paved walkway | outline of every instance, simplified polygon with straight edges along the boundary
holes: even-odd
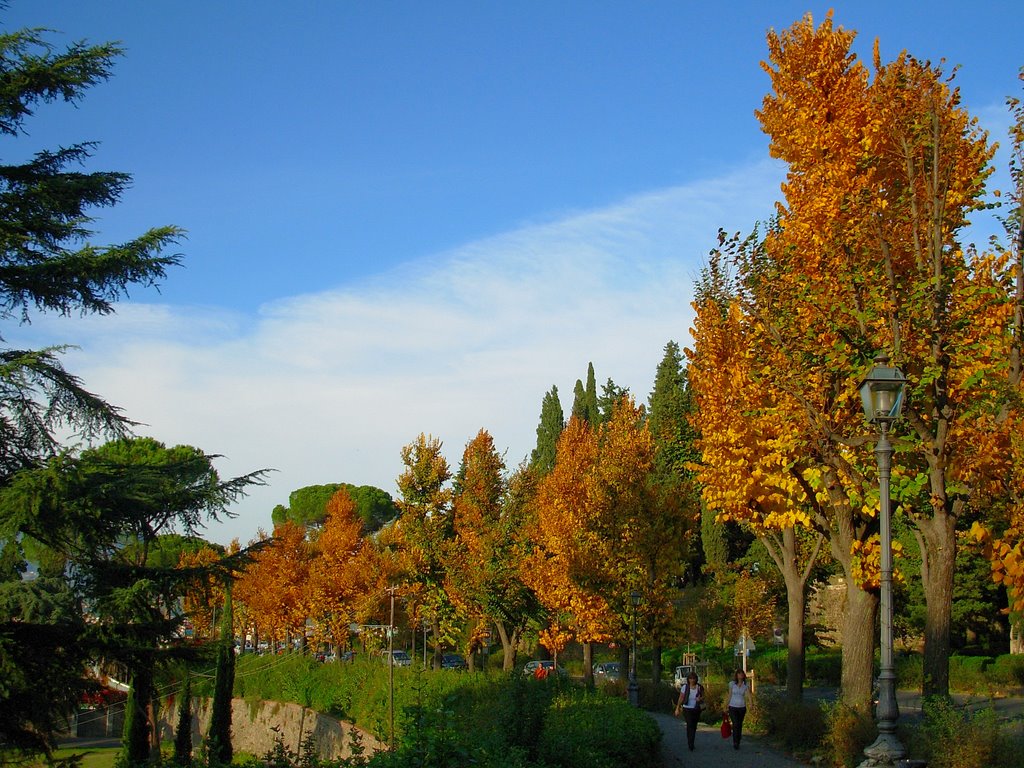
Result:
[[[785,756],[769,747],[761,738],[744,733],[740,750],[733,750],[732,739],[722,739],[718,727],[699,724],[694,751],[690,753],[686,741],[685,723],[681,720],[664,713],[651,713],[660,726],[664,736],[662,746],[663,761],[666,768],[677,768],[681,766],[688,768],[806,768],[803,764]]]

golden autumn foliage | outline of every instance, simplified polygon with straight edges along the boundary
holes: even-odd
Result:
[[[293,636],[304,637],[306,620],[309,615],[309,607],[305,587],[308,580],[310,564],[313,554],[302,527],[290,521],[275,527],[271,542],[254,555],[252,562],[235,584],[233,597],[245,605],[250,626],[246,628],[260,637],[281,641]],[[269,537],[261,531],[258,539],[265,541]]]
[[[351,624],[365,622],[367,611],[372,610],[372,598],[387,586],[376,552],[370,543],[362,537],[362,522],[357,513],[356,506],[346,490],[341,489],[327,502],[325,522],[313,541],[313,557],[309,565],[308,581],[305,585],[307,611],[313,627],[313,639],[318,642],[341,643],[349,637]]]
[[[571,637],[582,643],[624,640],[632,610],[630,595],[635,589],[641,596],[641,625],[655,634],[664,630],[672,614],[669,585],[683,566],[682,552],[692,523],[678,498],[664,498],[652,482],[656,446],[639,408],[626,396],[613,409],[611,419],[595,429],[581,419],[572,418],[558,441],[555,467],[539,481],[534,507],[537,514],[528,534],[536,549],[523,561],[522,577],[548,611],[550,623],[545,642],[557,647]]]
[[[600,642],[611,638],[613,618],[611,609],[606,599],[608,580],[603,567],[610,558],[610,542],[597,533],[598,519],[604,512],[594,473],[597,457],[597,438],[590,426],[582,419],[572,418],[557,441],[555,466],[539,483],[535,504],[537,518],[528,535],[537,548],[523,563],[522,580],[532,588],[552,617],[547,638],[555,648],[573,636],[581,642]]]
[[[698,307],[697,338],[708,400],[714,399],[714,386],[724,385],[735,400],[707,418],[728,430],[724,439],[702,426],[706,464],[724,463],[715,484],[722,509],[761,522],[780,512],[824,524],[832,552],[851,578],[852,554],[866,547],[877,505],[875,464],[867,447],[872,436],[860,412],[856,388],[876,352],[885,349],[910,380],[904,421],[896,426],[893,487],[900,510],[919,531],[926,598],[926,679],[931,692],[944,693],[957,521],[999,486],[1017,425],[1003,406],[1020,381],[1009,375],[1013,334],[1015,259],[962,247],[959,238],[971,214],[981,209],[994,148],[962,105],[951,78],[938,67],[903,53],[884,63],[877,45],[871,66],[861,63],[851,49],[854,33],[833,26],[831,15],[817,25],[810,16],[768,37],[770,89],[758,114],[773,156],[788,164],[783,197],[762,241],[734,247],[735,289]],[[725,442],[731,438],[743,448],[738,457]],[[728,361],[724,371],[712,370],[719,359]]]
[[[223,582],[213,574],[198,578],[191,583],[182,597],[182,607],[190,622],[197,637],[214,638],[215,630],[215,612],[223,601]],[[185,569],[201,569],[216,563],[222,559],[223,555],[212,547],[206,546],[194,551],[183,551],[179,557],[178,568]]]

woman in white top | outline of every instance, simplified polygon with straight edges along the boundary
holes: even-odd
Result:
[[[750,691],[745,672],[741,669],[736,669],[734,676],[734,680],[729,683],[728,713],[732,723],[732,736],[734,749],[738,750],[741,741],[743,720],[745,716],[750,695]]]

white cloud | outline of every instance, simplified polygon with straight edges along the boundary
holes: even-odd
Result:
[[[636,196],[603,209],[572,213],[552,221],[531,224],[383,274],[371,280],[315,294],[285,298],[263,307],[257,317],[244,317],[220,309],[124,304],[113,317],[66,320],[46,319],[21,332],[36,342],[45,335],[79,344],[66,363],[90,387],[148,426],[139,431],[169,443],[188,443],[225,456],[218,465],[223,474],[239,474],[263,467],[276,468],[267,488],[257,489],[237,507],[238,519],[210,528],[213,540],[250,539],[259,527],[270,528],[270,509],[302,485],[339,481],[377,485],[391,492],[400,468],[399,449],[422,431],[442,438],[454,466],[466,441],[481,427],[488,429],[513,465],[532,450],[542,395],[557,383],[566,411],[571,407],[571,389],[593,360],[600,384],[610,377],[645,400],[666,341],[688,342],[692,286],[719,227],[744,230],[771,212],[781,176],[779,165],[764,163],[724,177]]]

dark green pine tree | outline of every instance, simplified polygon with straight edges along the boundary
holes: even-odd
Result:
[[[531,455],[530,466],[542,474],[549,473],[555,464],[557,442],[565,426],[565,420],[556,385],[551,390],[545,394],[542,404],[539,422],[536,432],[537,436],[537,443]]]
[[[211,719],[207,739],[208,762],[210,766],[228,766],[232,763],[233,752],[231,738],[231,712],[235,667],[233,616],[233,609],[231,593],[231,583],[229,579],[225,587],[225,599],[220,628],[214,694],[211,706]]]
[[[681,478],[687,477],[691,474],[686,468],[686,463],[697,460],[698,456],[695,446],[696,435],[690,424],[689,417],[691,402],[680,349],[676,342],[670,341],[666,344],[663,357],[657,368],[654,385],[649,400],[648,423],[658,449],[658,472],[670,472]]]
[[[79,170],[90,159],[96,144],[85,142],[38,152],[24,163],[0,164],[0,323],[24,323],[36,312],[53,312],[64,315],[113,312],[113,303],[127,292],[129,285],[153,285],[163,278],[168,267],[179,263],[179,256],[161,253],[178,239],[182,231],[172,227],[155,228],[137,238],[118,245],[100,246],[89,243],[92,209],[115,205],[132,180],[127,173]],[[57,434],[64,431],[90,437],[124,433],[126,419],[114,408],[83,388],[79,380],[64,370],[59,359],[62,347],[37,350],[15,349],[2,344],[4,332],[0,326],[0,483],[18,469],[29,467],[58,449]],[[27,134],[25,123],[40,102],[77,102],[89,87],[107,79],[121,49],[112,43],[91,46],[78,42],[61,51],[44,38],[42,30],[26,29],[0,34],[0,135],[17,138]]]
[[[625,387],[619,387],[610,377],[602,387],[602,392],[597,402],[598,419],[600,423],[606,423],[611,420],[613,411],[617,404],[621,402],[622,398],[629,394],[629,389]]]

